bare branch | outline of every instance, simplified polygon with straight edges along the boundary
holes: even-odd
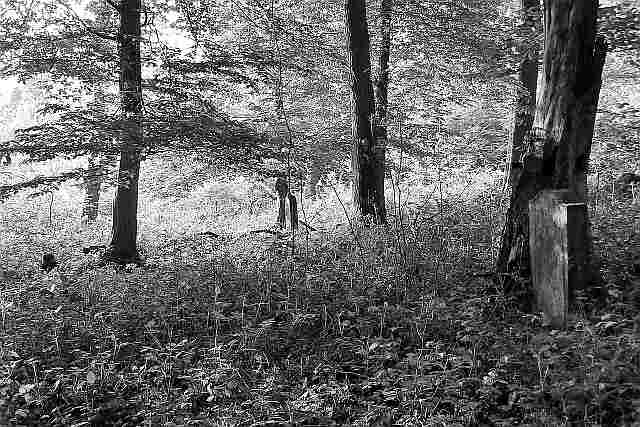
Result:
[[[119,14],[121,9],[120,6],[115,1],[111,0],[105,0],[105,2],[111,6],[112,6]]]

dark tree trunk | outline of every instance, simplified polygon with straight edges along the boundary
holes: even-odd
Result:
[[[100,191],[102,180],[103,169],[98,158],[94,155],[89,156],[89,162],[88,167],[84,176],[85,195],[85,199],[82,214],[82,220],[83,224],[97,220],[99,204]]]
[[[515,272],[522,276],[528,276],[529,272],[528,225],[528,201],[539,191],[534,170],[525,170],[524,157],[526,152],[525,137],[531,132],[535,114],[538,71],[539,47],[536,38],[537,32],[542,30],[540,23],[540,0],[519,0],[520,20],[518,32],[519,41],[517,47],[522,60],[519,67],[517,92],[513,127],[510,144],[511,152],[508,167],[508,180],[511,192],[510,207],[508,211],[502,238],[502,243],[497,262],[498,271],[502,273]]]
[[[289,186],[286,179],[284,177],[280,177],[276,179],[275,188],[277,196],[278,204],[278,211],[277,222],[280,228],[282,229],[286,228],[286,208],[287,196],[289,193]]]
[[[114,202],[112,236],[108,256],[117,261],[137,260],[139,256],[136,243],[137,229],[138,181],[140,162],[140,149],[142,145],[142,100],[140,38],[141,33],[140,16],[141,0],[121,0],[120,7],[120,22],[119,45],[120,67],[120,93],[123,118],[128,127],[123,132],[122,148],[119,167],[118,184]]]
[[[587,201],[586,180],[597,107],[601,85],[601,77],[607,48],[603,38],[596,38],[596,28],[598,0],[545,0],[545,17],[544,21],[545,45],[543,64],[544,84],[538,113],[544,128],[540,139],[534,140],[524,155],[523,172],[514,185],[515,189],[507,216],[507,222],[497,266],[498,272],[513,273],[518,266],[524,267],[524,273],[528,272],[530,261],[528,247],[528,201],[542,189],[567,189],[570,201],[583,202]],[[587,258],[593,261],[592,241],[587,230]],[[595,267],[589,278],[582,283],[582,288],[599,277]],[[517,247],[524,241],[523,251]]]
[[[518,32],[519,41],[517,47],[521,60],[518,78],[518,93],[516,98],[513,130],[511,136],[511,155],[509,167],[509,184],[513,187],[517,175],[522,172],[522,157],[526,151],[524,146],[525,137],[531,130],[535,116],[539,53],[539,44],[537,40],[537,35],[541,31],[540,18],[540,0],[520,0],[520,22]]]
[[[290,214],[291,230],[294,231],[298,229],[299,223],[297,203],[296,197],[289,191],[288,198],[290,210]]]
[[[380,223],[385,221],[384,194],[383,182],[384,178],[383,171],[376,167],[376,142],[373,135],[371,117],[375,112],[373,86],[371,80],[370,46],[366,10],[366,4],[364,0],[346,0],[345,6],[346,12],[346,34],[351,76],[352,102],[352,112],[353,116],[352,129],[353,146],[352,151],[353,193],[355,207],[362,216],[371,215],[375,221]]]
[[[391,47],[392,14],[393,6],[393,0],[382,0],[380,11],[381,20],[380,27],[380,54],[378,60],[378,76],[375,83],[374,92],[375,105],[374,126],[374,140],[375,144],[373,150],[375,162],[375,186],[376,190],[381,196],[382,203],[380,207],[382,221],[386,220],[386,213],[384,191],[384,174],[386,159],[386,148],[388,140],[387,122],[388,102],[389,70],[389,63]]]

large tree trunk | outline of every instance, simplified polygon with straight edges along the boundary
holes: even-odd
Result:
[[[497,262],[497,268],[500,273],[517,273],[522,276],[527,276],[529,272],[528,239],[528,202],[539,190],[534,176],[524,168],[524,156],[528,150],[525,144],[525,139],[532,129],[535,113],[538,72],[539,44],[536,39],[537,33],[542,30],[540,22],[541,15],[540,6],[540,0],[519,0],[519,21],[517,50],[522,60],[519,67],[517,91],[513,126],[510,143],[511,152],[508,167],[508,181],[511,190],[510,209],[508,210],[502,237],[502,242]]]
[[[138,180],[140,164],[140,149],[142,145],[142,100],[140,38],[141,33],[140,16],[141,0],[121,0],[120,7],[120,22],[119,45],[120,67],[120,93],[123,118],[128,127],[123,132],[122,150],[119,167],[118,184],[114,204],[113,215],[112,238],[108,254],[111,259],[122,262],[138,260],[138,254],[136,242],[137,229]]]
[[[498,272],[511,274],[518,271],[528,275],[530,262],[528,247],[528,201],[542,189],[567,189],[570,201],[585,202],[587,198],[586,180],[597,107],[606,52],[606,44],[602,38],[596,38],[596,28],[598,0],[545,0],[544,28],[545,32],[545,46],[543,63],[544,85],[537,113],[543,126],[542,137],[533,140],[523,157],[523,172],[515,181],[498,263]],[[586,238],[588,245],[586,249],[588,262],[594,261],[589,229]],[[584,287],[590,282],[598,279],[598,273],[596,268],[580,286]]]
[[[352,129],[353,146],[352,153],[353,195],[355,207],[362,216],[371,215],[375,221],[380,223],[385,221],[384,185],[384,178],[383,171],[376,167],[376,142],[373,135],[371,117],[375,112],[373,87],[371,80],[370,45],[365,0],[346,0],[345,6],[346,12],[346,30],[348,53],[350,62],[352,97],[352,112],[353,116]]]

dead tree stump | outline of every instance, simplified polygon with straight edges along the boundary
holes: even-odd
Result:
[[[292,231],[298,229],[298,220],[297,201],[295,196],[291,193],[286,178],[280,177],[276,179],[275,190],[277,194],[278,202],[278,214],[277,221],[280,228],[282,229],[286,228],[288,216],[289,218]]]
[[[551,325],[556,328],[565,328],[569,303],[574,290],[584,288],[584,284],[588,277],[589,267],[587,263],[587,218],[586,205],[582,203],[569,203],[568,190],[546,190],[539,193],[529,204],[529,243],[533,289],[536,296],[537,309],[542,311]]]

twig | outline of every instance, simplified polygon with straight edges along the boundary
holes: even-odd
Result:
[[[308,224],[304,221],[303,220],[299,220],[298,222],[303,225],[308,229],[311,231],[317,231],[317,229]]]
[[[205,231],[203,232],[197,233],[196,236],[210,236],[215,238],[219,238],[221,236],[213,232],[209,231]]]

